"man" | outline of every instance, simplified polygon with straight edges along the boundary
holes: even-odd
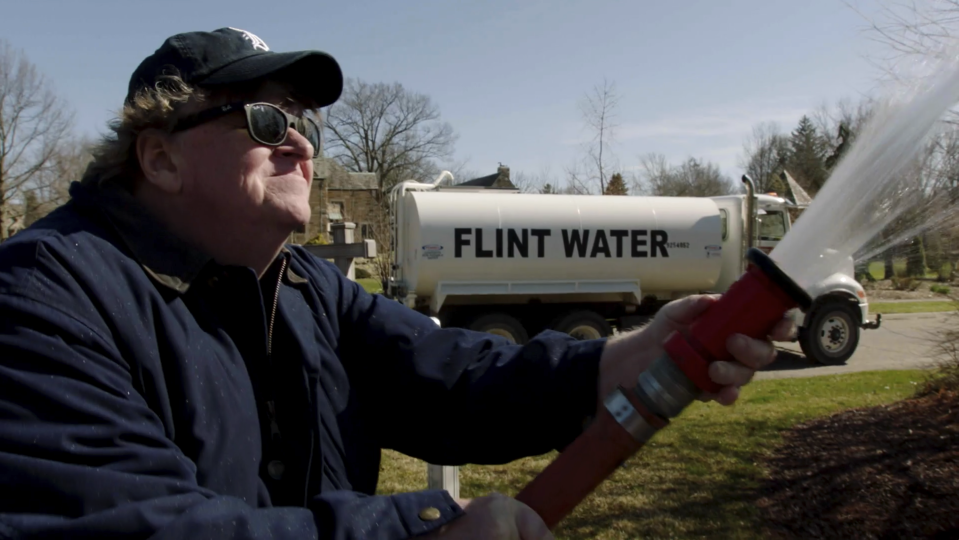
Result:
[[[320,152],[320,130],[304,113],[334,103],[343,88],[340,68],[333,58],[320,52],[274,53],[261,38],[241,29],[173,35],[133,73],[123,111],[81,182],[71,185],[71,201],[0,247],[0,538],[59,537],[132,538],[405,538],[427,534],[440,538],[540,538],[549,535],[533,511],[505,495],[456,502],[443,490],[375,497],[381,448],[391,448],[434,463],[500,463],[564,447],[576,437],[604,394],[619,383],[632,384],[669,332],[690,322],[714,300],[702,296],[669,305],[646,330],[612,341],[579,341],[548,331],[520,347],[490,335],[437,327],[429,318],[381,297],[367,294],[328,263],[284,243],[291,232],[309,222],[312,158]],[[711,377],[727,387],[715,399],[725,405],[774,353],[770,342],[731,339],[730,350],[739,361],[714,365]],[[773,337],[783,339],[793,328],[784,320]]]

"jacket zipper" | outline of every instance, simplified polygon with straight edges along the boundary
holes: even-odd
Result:
[[[268,364],[271,359],[272,351],[272,341],[274,325],[278,304],[279,293],[283,275],[285,271],[287,262],[284,257],[281,262],[281,267],[279,272],[274,295],[272,309],[268,329],[267,358]],[[272,400],[267,402],[268,410],[270,417],[271,440],[275,440],[280,436],[280,432],[275,412],[275,404]]]
[[[276,285],[268,331],[267,359],[271,359],[272,347],[272,340],[274,324],[278,305],[279,292],[287,262],[285,258],[281,262],[281,266]]]

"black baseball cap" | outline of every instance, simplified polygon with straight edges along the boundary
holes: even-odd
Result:
[[[247,82],[283,72],[283,79],[292,83],[298,90],[314,99],[320,108],[327,106],[339,99],[343,85],[343,77],[339,65],[331,55],[318,51],[273,52],[262,39],[247,31],[229,27],[209,32],[187,32],[168,37],[156,52],[142,61],[131,77],[126,100],[131,102],[137,91],[144,87],[153,86],[169,67],[174,67],[185,82],[205,87],[212,87]]]

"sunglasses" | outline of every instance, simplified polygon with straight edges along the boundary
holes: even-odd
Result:
[[[321,131],[319,125],[312,119],[292,115],[275,105],[268,103],[250,103],[236,102],[214,108],[208,109],[179,120],[171,132],[183,131],[232,113],[241,110],[245,112],[247,129],[250,137],[255,141],[266,146],[279,146],[287,140],[288,128],[292,127],[312,144],[314,150],[313,157],[318,157],[321,149]]]

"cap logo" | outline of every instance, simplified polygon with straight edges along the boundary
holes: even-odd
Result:
[[[247,31],[238,28],[228,27],[232,30],[239,32],[243,34],[244,39],[250,41],[254,49],[260,49],[258,50],[268,51],[270,50],[266,43],[262,39],[255,35]]]

